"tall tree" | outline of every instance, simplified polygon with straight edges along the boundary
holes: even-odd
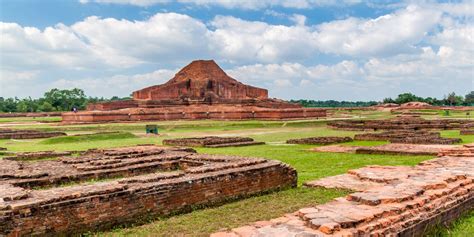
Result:
[[[474,106],[474,91],[469,92],[471,93],[466,94],[464,100],[464,104],[467,105]]]

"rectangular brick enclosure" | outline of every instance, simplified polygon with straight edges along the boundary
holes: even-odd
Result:
[[[107,229],[117,225],[144,221],[150,216],[164,215],[191,210],[193,206],[217,204],[224,201],[270,191],[296,186],[297,176],[296,171],[287,165],[277,161],[254,158],[198,154],[188,148],[166,148],[154,146],[139,146],[102,150],[90,150],[78,156],[67,156],[39,161],[37,156],[26,161],[0,159],[0,236],[41,235],[70,235],[90,231]]]

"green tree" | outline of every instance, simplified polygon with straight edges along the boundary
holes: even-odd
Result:
[[[471,92],[465,95],[464,104],[464,105],[473,106],[474,106],[474,91],[471,91]]]
[[[44,101],[39,108],[40,111],[45,112],[50,112],[54,110],[54,108],[49,102],[45,101]]]
[[[453,92],[447,95],[446,100],[447,104],[451,106],[460,105],[463,103],[463,98],[462,96],[458,96],[454,93],[456,92]]]
[[[415,95],[411,93],[402,93],[404,94],[399,94],[397,98],[395,99],[395,103],[400,104],[406,103],[409,102],[417,101],[424,102],[424,99]]]
[[[75,88],[71,90],[61,90],[54,88],[44,94],[44,100],[52,105],[56,110],[61,111],[70,111],[74,107],[80,109],[84,109],[87,103],[87,97],[82,89]]]
[[[19,101],[16,105],[16,111],[19,112],[23,112],[21,113],[28,112],[28,105],[26,101],[24,100]]]

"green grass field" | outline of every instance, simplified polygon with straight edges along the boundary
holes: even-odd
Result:
[[[297,121],[207,121],[168,121],[153,122],[148,124],[158,124],[161,136],[145,135],[144,123],[118,123],[62,126],[54,123],[39,123],[28,121],[22,124],[11,121],[3,123],[4,127],[13,122],[15,128],[32,128],[51,131],[64,131],[70,135],[79,134],[90,134],[98,132],[119,132],[115,133],[28,140],[0,140],[0,146],[12,151],[69,150],[85,150],[91,148],[115,147],[142,144],[161,144],[162,139],[180,137],[217,135],[226,136],[249,136],[258,141],[266,141],[266,145],[226,148],[197,148],[199,153],[236,155],[274,159],[288,163],[298,171],[298,187],[296,188],[231,202],[217,206],[196,209],[192,212],[157,218],[144,218],[140,225],[119,227],[108,232],[98,233],[89,233],[89,235],[114,236],[204,236],[216,231],[240,226],[260,220],[268,220],[307,206],[312,206],[329,201],[333,198],[346,195],[345,190],[303,188],[301,184],[306,181],[339,174],[367,165],[416,165],[421,161],[433,158],[429,156],[362,155],[356,154],[326,153],[318,153],[307,151],[314,146],[285,144],[286,139],[314,136],[352,136],[358,132],[327,129],[325,120]],[[442,227],[436,229],[429,235],[436,236],[466,236],[465,233],[474,233],[474,217],[471,212],[448,228]],[[343,111],[344,115],[363,118],[385,118],[393,116],[385,112],[362,111],[354,111],[350,113]],[[442,135],[448,137],[461,137],[464,143],[474,143],[474,136],[460,136],[458,131],[442,131]],[[377,145],[385,142],[351,142],[344,145]]]

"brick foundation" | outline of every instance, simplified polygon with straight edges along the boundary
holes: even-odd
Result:
[[[75,113],[71,112],[62,114],[62,123],[92,123],[118,121],[151,121],[174,120],[201,120],[205,119],[220,120],[244,120],[259,119],[263,120],[296,119],[305,119],[326,117],[326,110],[313,108],[288,108],[284,109],[264,108],[252,106],[204,105],[196,105],[192,106],[175,107],[157,108],[146,108],[144,109],[132,108],[108,111],[84,111]]]
[[[353,140],[378,141],[389,141],[393,143],[419,144],[452,144],[462,142],[462,140],[458,138],[442,138],[439,132],[433,132],[418,130],[389,130],[389,131],[378,133],[372,133],[356,134]]]
[[[431,228],[436,225],[449,223],[457,218],[463,213],[474,210],[474,146],[466,146],[462,148],[451,149],[441,152],[439,158],[423,162],[414,167],[396,166],[370,166],[350,171],[346,174],[321,179],[305,183],[309,187],[343,188],[358,191],[343,198],[337,198],[328,203],[301,209],[296,212],[268,221],[261,221],[251,225],[232,229],[231,231],[215,233],[210,237],[257,236],[263,237],[270,236],[422,236]]]
[[[286,143],[291,144],[307,144],[312,145],[310,144],[317,145],[323,145],[339,143],[350,142],[354,140],[350,137],[309,137],[311,138],[291,139],[286,141]]]
[[[329,122],[328,126],[332,128],[346,130],[357,130],[361,131],[368,130],[423,130],[436,129],[443,130],[456,129],[460,129],[474,126],[471,120],[455,119],[443,119],[429,120],[416,116],[399,116],[393,119],[379,120],[349,120]]]
[[[6,129],[0,129],[0,139],[30,139],[43,138],[47,138],[59,136],[65,136],[66,134],[67,133],[61,132],[47,132],[35,130],[26,130]]]
[[[0,235],[12,236],[29,235],[55,236],[60,235],[71,235],[91,231],[109,229],[116,225],[140,222],[150,216],[156,216],[191,210],[192,205],[210,205],[233,199],[284,188],[295,187],[297,176],[294,169],[278,161],[227,156],[199,155],[188,149],[161,148],[152,146],[131,147],[106,150],[93,150],[79,157],[65,157],[58,161],[23,162],[0,160]],[[64,187],[54,187],[43,189],[29,189],[24,187],[42,187],[46,180],[55,186],[71,180],[80,181],[91,177],[104,176],[113,177],[117,174],[128,177],[89,184],[80,184]],[[162,167],[155,166],[159,162],[169,164]],[[154,167],[146,171],[145,167]],[[167,172],[156,172],[160,170]]]
[[[176,146],[181,146],[204,147],[209,147],[214,148],[223,147],[240,146],[259,145],[266,144],[263,142],[257,142],[253,139],[248,137],[224,137],[211,136],[207,137],[200,137],[188,138],[166,139],[162,141],[163,145]]]
[[[460,133],[460,135],[474,135],[474,130],[461,130]]]

